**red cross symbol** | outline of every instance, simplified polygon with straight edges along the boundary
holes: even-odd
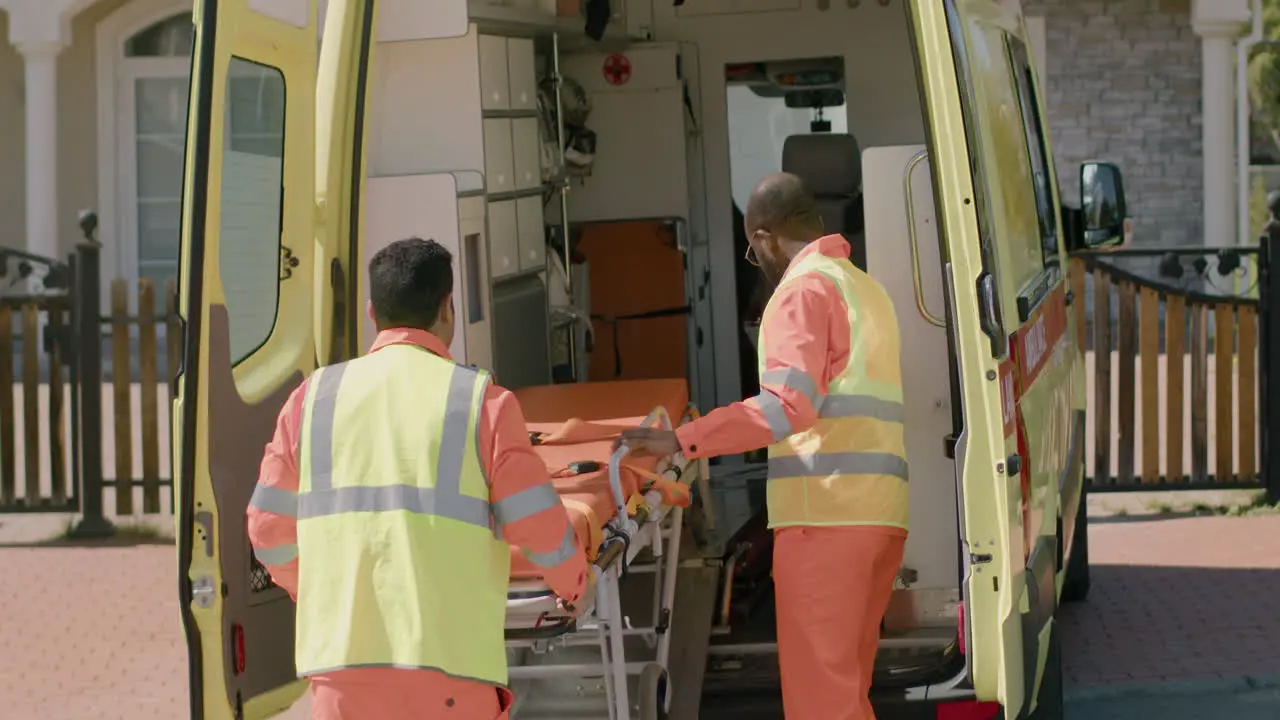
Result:
[[[606,58],[603,67],[603,73],[606,80],[609,84],[615,86],[622,85],[628,82],[631,75],[631,65],[628,59],[624,55],[618,54],[612,54]]]

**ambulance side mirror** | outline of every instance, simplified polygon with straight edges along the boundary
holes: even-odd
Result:
[[[1098,249],[1118,246],[1127,242],[1131,234],[1132,222],[1128,216],[1121,172],[1117,166],[1111,163],[1090,161],[1082,164],[1080,172],[1081,205],[1078,228],[1079,249]]]

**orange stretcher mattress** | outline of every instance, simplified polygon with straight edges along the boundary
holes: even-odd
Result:
[[[615,515],[615,502],[610,486],[607,466],[615,433],[607,433],[611,426],[621,428],[638,426],[654,407],[663,406],[676,424],[688,403],[687,383],[680,379],[600,382],[532,387],[514,391],[526,416],[529,430],[550,436],[561,431],[568,420],[579,419],[591,424],[584,436],[594,438],[587,441],[538,445],[534,448],[543,459],[553,477],[553,483],[566,507],[580,547],[592,560],[601,540],[603,527]],[[624,494],[629,500],[647,479],[645,473],[655,471],[658,459],[650,457],[628,457],[624,462],[621,477]],[[514,546],[511,550],[511,577],[521,579],[538,578],[542,573]],[[578,461],[594,461],[600,464],[599,470],[577,475],[566,475],[567,466]]]
[[[647,379],[548,385],[524,388],[514,392],[528,423],[559,423],[574,418],[595,422],[637,417],[642,419],[657,406],[665,407],[675,424],[688,404],[688,388],[685,379]]]

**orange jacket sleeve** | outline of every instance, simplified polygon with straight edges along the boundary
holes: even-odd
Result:
[[[758,395],[713,411],[702,418],[677,429],[677,436],[685,454],[689,459],[734,454],[761,448],[812,427],[818,416],[818,404],[827,393],[829,382],[847,364],[850,347],[850,331],[847,306],[833,282],[820,275],[811,273],[791,280],[777,290],[765,311],[761,333],[766,359]]]
[[[585,588],[587,566],[584,554],[580,551],[569,516],[552,483],[544,461],[533,451],[523,413],[515,396],[501,387],[491,385],[487,388],[481,432],[481,457],[489,459],[488,474],[495,519],[505,540],[523,551],[530,560],[544,570],[544,579],[553,592],[569,603],[576,603]]]
[[[254,554],[269,572],[274,582],[296,600],[298,576],[297,518],[297,496],[299,480],[297,457],[302,408],[306,392],[306,381],[291,394],[278,416],[274,437],[266,447],[260,469],[259,479],[247,510],[247,528]]]

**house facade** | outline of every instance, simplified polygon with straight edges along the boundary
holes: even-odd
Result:
[[[0,67],[0,244],[47,256],[66,257],[79,238],[75,217],[85,207],[99,211],[104,277],[162,281],[176,274],[187,86],[192,41],[190,0],[0,0]],[[1083,159],[1115,161],[1124,171],[1137,242],[1152,245],[1224,245],[1236,242],[1235,46],[1250,28],[1250,0],[1023,0],[1041,73],[1064,199],[1073,203],[1079,182],[1074,173]]]
[[[1248,113],[1247,99],[1237,92],[1236,52],[1261,25],[1253,26],[1259,0],[1023,0],[1027,15],[1043,25],[1047,99],[1059,167],[1066,170],[1089,158],[1112,160],[1123,168],[1135,229],[1135,242],[1150,245],[1226,246],[1239,243],[1252,244],[1255,229],[1241,222],[1241,194],[1251,195],[1250,180],[1239,177],[1237,120]],[[1077,184],[1076,178],[1059,178],[1068,199]],[[1253,128],[1252,136],[1266,136]]]
[[[0,245],[65,259],[81,237],[77,224],[78,212],[89,207],[99,212],[103,278],[151,279],[160,285],[177,274],[178,247],[188,79],[193,38],[191,0],[0,0],[0,30],[10,42],[0,44]]]

